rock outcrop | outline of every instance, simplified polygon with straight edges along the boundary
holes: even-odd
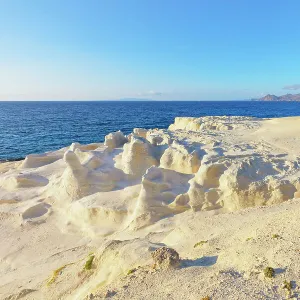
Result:
[[[125,144],[128,140],[121,131],[116,131],[118,132],[111,133],[105,136],[105,140],[104,145],[108,147],[110,150],[121,147]]]
[[[167,129],[149,129],[136,128],[126,136],[120,132],[108,134],[104,142],[85,145],[75,143],[63,149],[39,155],[28,155],[23,162],[16,163],[10,162],[0,169],[0,213],[2,238],[5,244],[1,249],[1,276],[5,277],[1,290],[6,289],[5,297],[14,297],[28,288],[39,289],[30,291],[30,297],[36,299],[74,299],[94,298],[91,292],[111,284],[118,278],[125,281],[116,288],[116,294],[103,291],[104,296],[113,295],[119,299],[128,299],[144,283],[146,292],[150,289],[147,280],[157,287],[162,281],[167,289],[176,290],[183,300],[185,291],[178,285],[184,273],[184,284],[194,284],[195,299],[199,297],[199,283],[204,284],[219,276],[220,281],[209,286],[214,292],[228,272],[233,287],[240,280],[242,285],[255,277],[258,269],[272,261],[272,266],[286,270],[289,279],[297,278],[299,269],[297,225],[299,210],[300,183],[300,151],[298,137],[300,133],[300,118],[268,119],[218,116],[220,117],[179,118]],[[15,280],[22,289],[10,294]],[[46,286],[45,266],[50,276],[51,286]],[[220,294],[219,299],[226,299],[232,290]],[[163,299],[167,294],[163,291],[156,298]],[[93,260],[89,268],[84,267],[92,256]],[[235,299],[240,299],[239,291],[236,287]],[[240,273],[231,272],[233,265]],[[251,285],[245,296],[254,289]],[[127,286],[131,286],[131,292],[127,294]],[[251,298],[258,295],[256,289]],[[33,282],[28,282],[28,273]],[[202,283],[202,275],[207,282]],[[194,282],[195,274],[199,281]],[[181,264],[182,268],[173,270]]]
[[[175,268],[179,266],[180,264],[180,260],[179,255],[174,249],[165,247],[164,247],[156,249],[154,252],[151,253],[151,254],[154,261],[155,265],[162,269]]]
[[[158,162],[154,156],[153,146],[145,139],[140,137],[133,136],[130,142],[124,145],[124,149],[122,155],[122,169],[124,173],[135,177],[140,177],[145,173],[147,169],[154,165],[158,165]]]
[[[201,159],[197,151],[194,147],[187,146],[183,144],[179,144],[178,142],[173,142],[164,152],[160,160],[160,166],[163,168],[174,170],[174,171],[187,174],[192,174],[197,172],[201,164]]]
[[[300,194],[299,158],[288,154],[280,148],[274,150],[274,146],[265,141],[259,141],[255,134],[266,121],[248,117],[221,117],[177,118],[168,130],[135,128],[127,137],[120,131],[108,134],[105,138],[104,144],[97,143],[86,145],[73,143],[70,147],[40,155],[28,155],[17,169],[10,170],[0,175],[3,203],[28,200],[30,193],[42,194],[45,198],[49,197],[54,198],[58,209],[66,209],[75,216],[69,218],[80,227],[90,227],[95,232],[99,232],[97,224],[109,223],[111,228],[128,228],[135,230],[154,224],[162,219],[188,210],[201,211],[215,210],[232,211],[248,207],[277,204],[292,199]],[[102,233],[110,231],[103,228]]]

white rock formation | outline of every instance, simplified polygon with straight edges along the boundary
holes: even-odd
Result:
[[[0,185],[4,188],[8,190],[14,191],[16,189],[25,188],[29,188],[45,186],[48,184],[48,180],[44,177],[33,173],[20,173],[16,175],[12,175],[1,178],[3,179],[0,181]]]
[[[133,136],[131,139],[130,143],[126,143],[123,148],[124,148],[122,155],[122,169],[124,173],[135,177],[141,177],[146,171],[149,168],[153,165],[158,165],[158,161],[154,156],[154,152],[153,147],[148,141],[142,138]]]
[[[38,167],[46,165],[46,164],[50,164],[56,161],[62,157],[61,155],[57,155],[49,153],[50,154],[32,154],[27,156],[21,165],[20,168],[24,169],[27,168],[38,168]]]
[[[195,118],[179,117],[175,118],[175,123],[169,126],[169,130],[181,130],[194,131],[211,130],[224,131],[236,129],[252,128],[257,126],[255,118],[246,117],[228,116],[207,116],[205,117]]]
[[[140,137],[145,138],[146,138],[148,130],[143,128],[134,128],[133,130],[133,134]]]
[[[60,180],[60,190],[63,195],[65,199],[69,199],[72,201],[77,200],[83,197],[99,191],[111,191],[115,186],[117,181],[121,178],[117,171],[112,168],[108,169],[102,169],[94,170],[94,167],[98,167],[100,165],[96,159],[91,159],[87,161],[85,165],[81,164],[80,160],[74,152],[68,150],[64,156],[64,160],[67,166]]]
[[[178,142],[173,142],[172,145],[167,148],[164,152],[160,160],[160,166],[164,168],[173,170],[182,173],[188,174],[192,174],[197,172],[201,164],[201,159],[200,159],[197,151],[192,147],[187,146],[183,144],[179,144]]]
[[[26,191],[22,194],[16,191],[36,189],[36,193],[44,193],[46,197],[57,198],[58,203],[71,203],[93,195],[107,199],[102,193],[114,192],[111,197],[124,194],[127,200],[119,207],[115,203],[110,213],[98,200],[93,202],[93,211],[104,211],[117,219],[121,210],[122,222],[116,222],[123,225],[127,222],[133,229],[155,222],[165,216],[191,209],[198,211],[220,209],[227,211],[232,211],[247,207],[279,203],[293,198],[300,193],[299,158],[257,137],[256,132],[263,132],[277,122],[244,117],[224,117],[176,118],[174,124],[170,125],[169,130],[135,128],[127,138],[121,131],[108,134],[103,145],[98,143],[86,145],[74,143],[68,148],[39,155],[28,155],[19,167],[19,169],[8,171],[0,177],[0,185],[4,192],[3,201],[8,202],[26,198]],[[91,218],[89,201],[80,201],[80,210],[82,214],[85,206],[88,212],[87,217],[97,224],[95,216]],[[135,185],[141,191],[131,196],[124,190]],[[98,214],[100,219],[105,219],[104,213]]]
[[[116,131],[118,132],[111,133],[105,136],[105,140],[104,145],[108,147],[110,150],[121,147],[127,142],[128,142],[128,140],[121,131]]]
[[[94,143],[86,145],[83,145],[77,142],[74,143],[73,142],[69,148],[69,150],[73,151],[74,153],[76,149],[78,149],[83,151],[87,150],[85,151],[91,151],[96,149],[100,146],[102,145],[99,143]]]
[[[176,199],[177,196],[187,192],[189,186],[188,181],[191,176],[181,174],[174,171],[164,169],[153,166],[148,169],[142,180],[142,187],[137,202],[135,211],[133,217],[134,221],[131,225],[132,228],[139,228],[151,224],[170,214],[180,212],[186,209],[185,203],[177,202]]]
[[[300,118],[273,119],[269,120],[244,117],[202,117],[198,118],[176,118],[174,123],[167,129],[147,129],[136,128],[126,138],[122,132],[109,133],[105,138],[105,142],[86,145],[74,143],[69,147],[39,155],[28,155],[23,162],[10,162],[0,165],[0,237],[3,242],[0,251],[1,296],[11,299],[23,292],[18,290],[19,286],[32,293],[32,299],[84,299],[92,291],[111,282],[120,275],[126,278],[137,268],[151,264],[151,253],[165,244],[194,259],[183,259],[183,263],[194,268],[183,268],[170,279],[171,285],[166,284],[167,274],[158,273],[152,276],[153,268],[149,269],[144,275],[173,288],[181,281],[178,274],[190,276],[188,282],[192,285],[198,266],[200,277],[210,283],[216,273],[234,265],[243,274],[250,274],[247,280],[253,280],[259,259],[263,264],[286,269],[291,280],[297,278],[300,262],[295,251],[300,248],[298,222],[300,189]],[[96,252],[91,272],[87,273],[83,266],[90,251]],[[45,277],[54,271],[59,280],[54,279],[53,288],[47,286]],[[126,289],[118,289],[117,297],[127,299]],[[288,234],[283,239],[273,240],[272,233],[284,235],[287,230]],[[233,278],[236,285],[244,275]],[[177,299],[185,298],[179,288]],[[196,288],[194,295],[195,299],[201,296]],[[225,299],[229,294],[223,293],[219,299]],[[277,230],[278,224],[285,224],[284,228]],[[236,299],[246,299],[235,293]],[[166,297],[162,292],[156,299]],[[285,260],[286,253],[293,253]],[[28,275],[32,281],[29,286]],[[266,208],[252,209],[257,206]],[[211,268],[214,272],[207,275]]]

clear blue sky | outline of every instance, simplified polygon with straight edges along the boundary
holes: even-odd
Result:
[[[127,98],[131,97],[167,100],[213,100],[246,99],[269,93],[279,94],[300,92],[300,0],[197,0],[193,1],[169,0],[1,0],[0,5],[0,100],[93,100]]]

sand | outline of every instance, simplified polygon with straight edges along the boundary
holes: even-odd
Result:
[[[119,131],[106,135],[105,142],[86,145],[75,143],[60,150],[39,155],[28,155],[24,161],[0,163],[0,237],[2,242],[0,249],[0,299],[206,299],[287,299],[291,297],[300,300],[300,228],[298,218],[300,211],[300,118],[261,119],[246,117],[226,117],[176,118],[168,130],[135,128],[128,137]],[[152,253],[163,246],[175,249],[181,258],[178,266],[162,268],[153,262]],[[274,268],[274,277],[268,279],[263,272],[266,267]]]

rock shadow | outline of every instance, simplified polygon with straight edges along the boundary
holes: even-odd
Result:
[[[275,273],[276,274],[280,274],[285,272],[286,270],[286,268],[276,268],[274,269]]]
[[[206,256],[192,260],[190,259],[183,259],[181,262],[181,267],[184,268],[199,266],[204,267],[208,267],[213,265],[216,264],[218,257],[219,256]]]

